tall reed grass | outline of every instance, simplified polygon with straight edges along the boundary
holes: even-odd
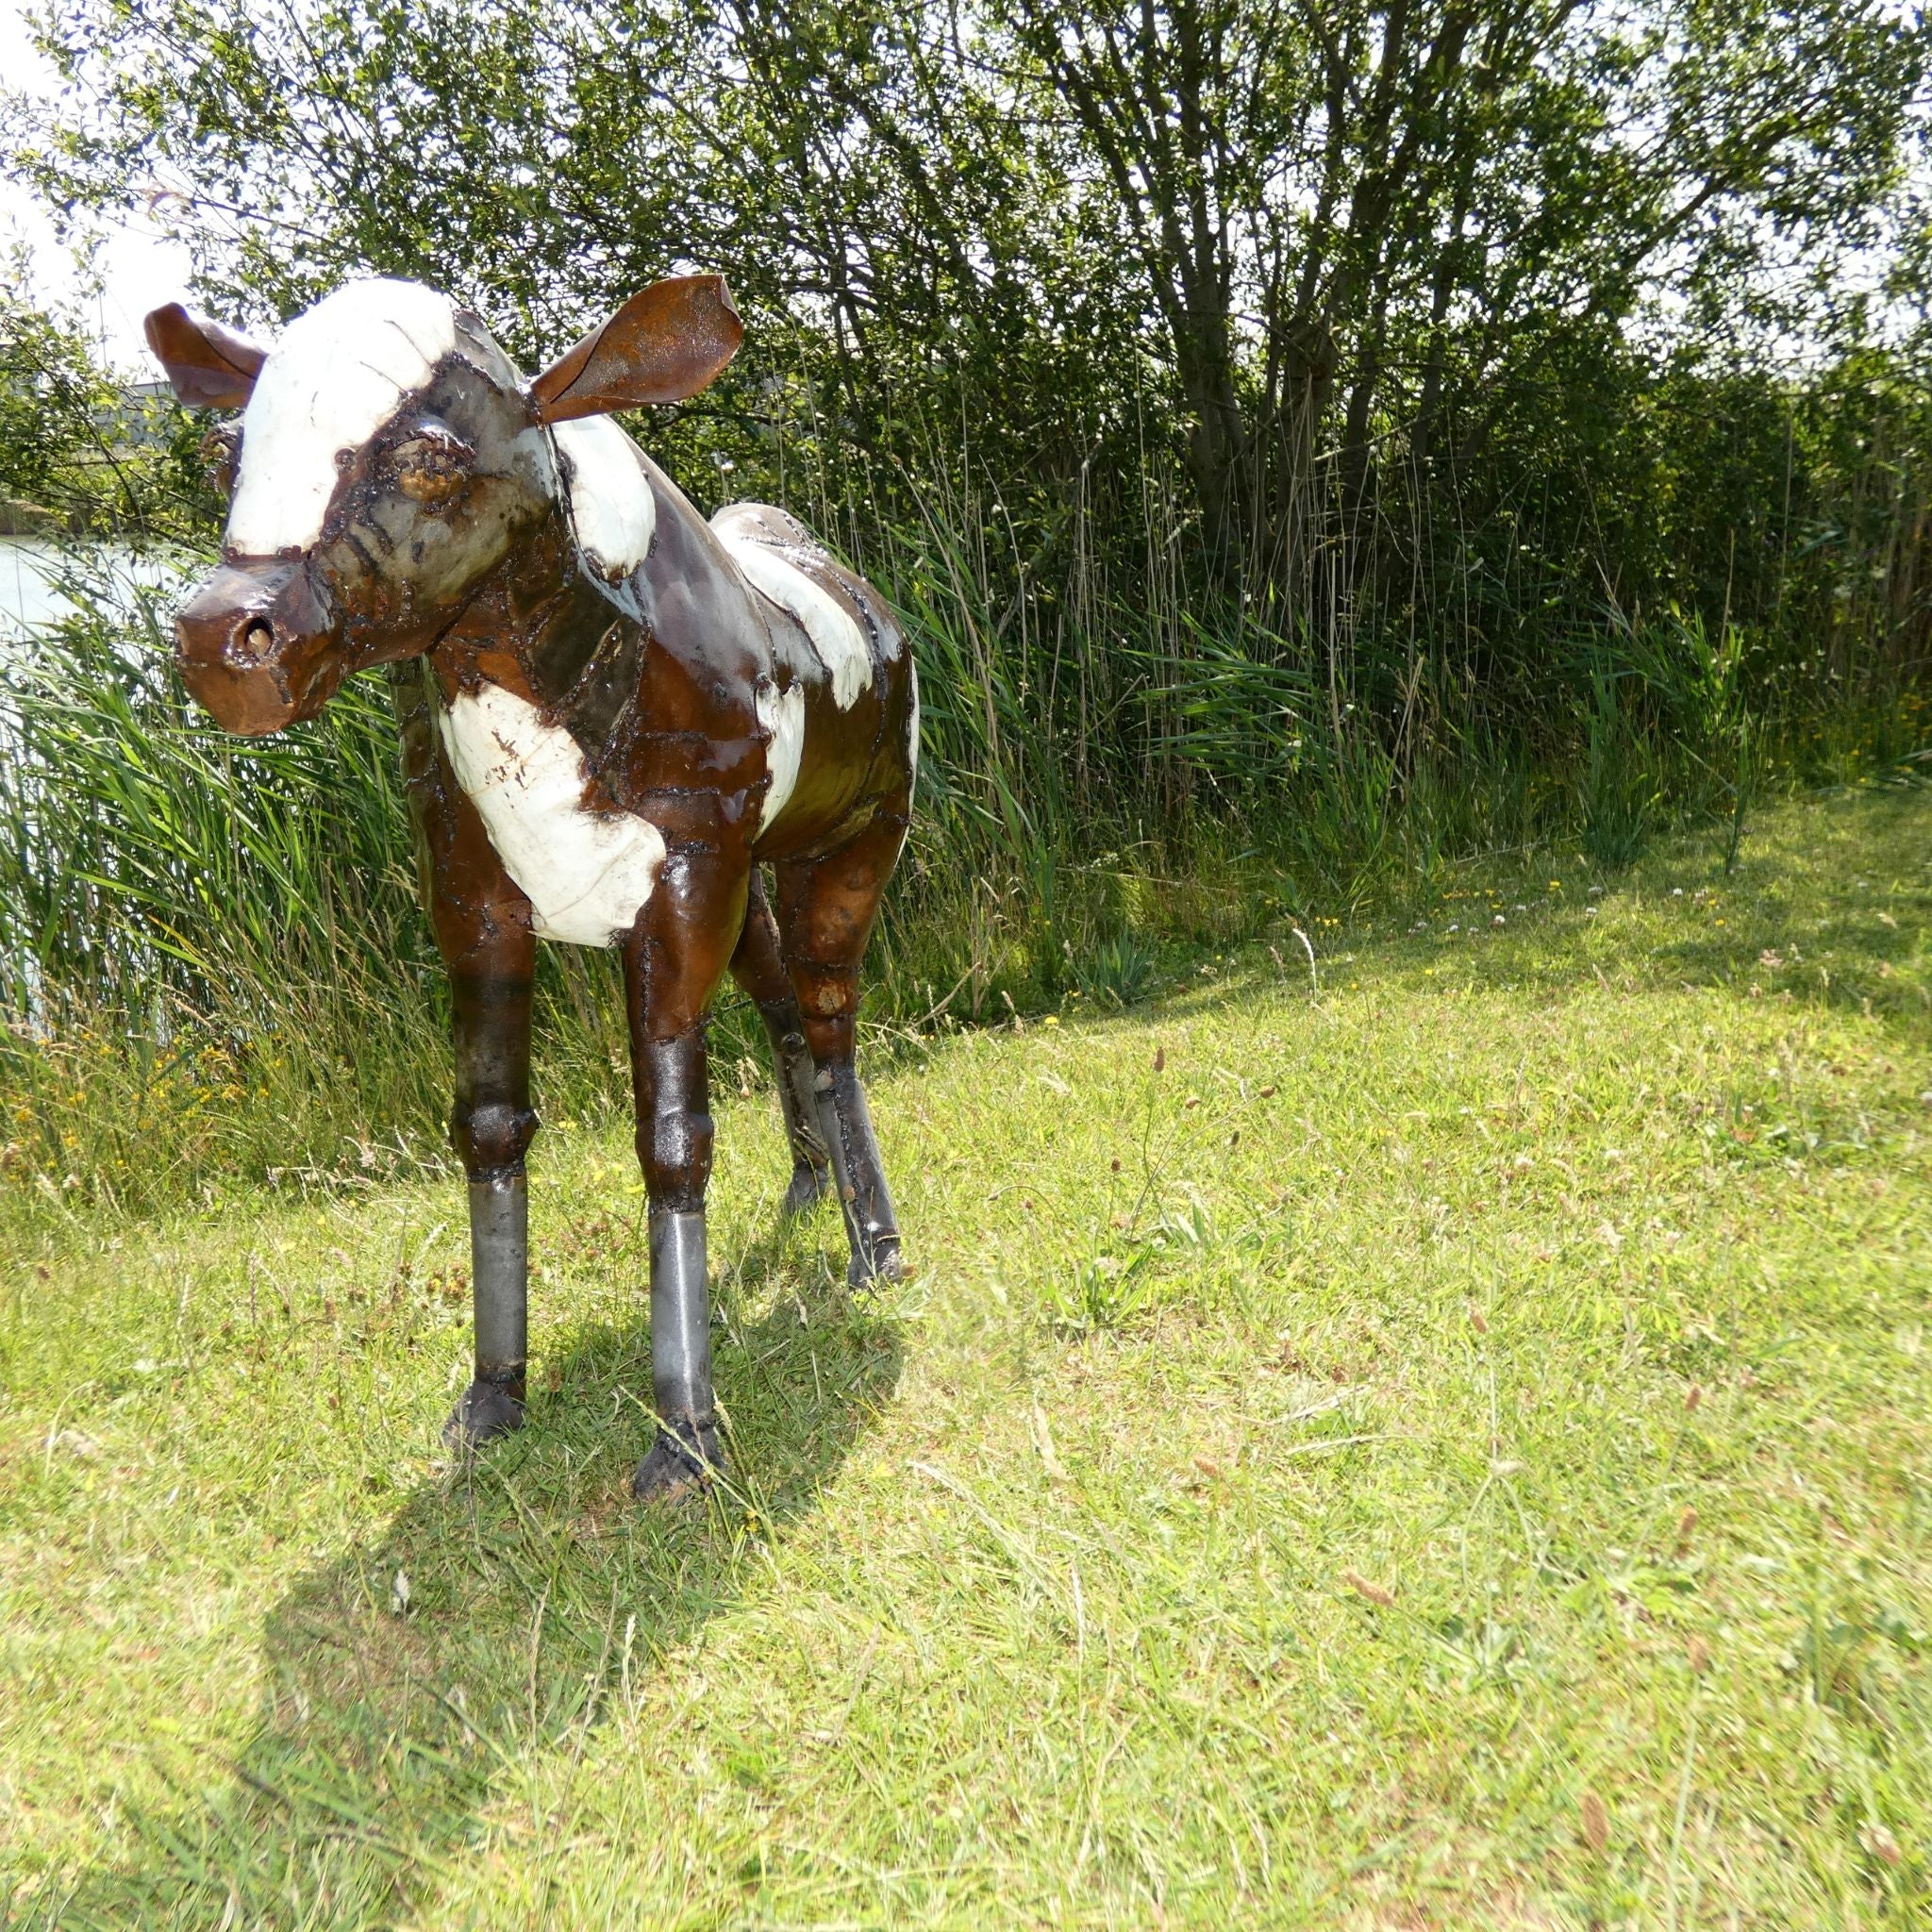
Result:
[[[920,486],[854,490],[805,470],[822,523],[905,614],[921,662],[924,742],[915,827],[873,956],[866,1012],[876,1041],[1074,1001],[1132,1001],[1197,948],[1288,939],[1293,926],[1426,892],[1474,854],[1556,842],[1606,869],[1629,861],[1660,823],[1700,814],[1747,837],[1751,803],[1769,787],[1843,776],[1924,741],[1923,597],[1887,614],[1924,537],[1877,522],[1890,565],[1847,542],[1836,602],[1779,595],[1739,613],[1534,596],[1527,561],[1473,614],[1417,616],[1428,600],[1372,577],[1319,625],[1274,598],[1191,588],[1180,490],[1156,453],[1143,456],[1131,568],[1078,495],[1044,542],[1008,516],[996,490],[936,455]],[[188,704],[169,664],[167,595],[120,582],[76,557],[68,588],[77,614],[23,647],[0,699],[0,972],[10,1024],[0,1042],[0,1212],[145,1211],[242,1185],[352,1188],[443,1158],[445,990],[420,910],[387,694],[378,678],[355,681],[318,721],[264,741],[225,739]],[[541,949],[539,1104],[554,1128],[627,1104],[620,1000],[609,956]],[[718,1077],[750,1086],[765,1077],[745,1012],[726,998],[713,1035]]]

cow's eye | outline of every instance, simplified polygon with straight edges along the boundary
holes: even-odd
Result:
[[[224,497],[232,496],[239,466],[242,432],[239,426],[231,425],[211,429],[204,438],[199,447],[199,457],[205,475],[211,489]]]
[[[426,428],[395,446],[389,459],[398,489],[414,501],[431,508],[442,507],[459,495],[470,480],[475,452],[448,430]]]

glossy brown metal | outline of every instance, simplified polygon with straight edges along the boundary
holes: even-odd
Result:
[[[829,1183],[829,1156],[818,1117],[813,1061],[804,1032],[803,1019],[758,870],[752,873],[744,925],[730,968],[734,978],[758,1008],[771,1042],[782,1113],[793,1158],[793,1174],[782,1205],[787,1217],[806,1211],[821,1198]]]
[[[529,394],[543,421],[552,423],[650,404],[678,401],[702,391],[726,366],[742,341],[743,330],[722,275],[702,275],[662,280],[634,296],[608,321],[583,338],[530,384]]]
[[[144,320],[144,333],[151,350],[163,366],[179,399],[191,408],[239,408],[244,405],[266,358],[267,351],[250,338],[175,303],[156,308]]]
[[[852,1060],[860,961],[908,823],[917,700],[907,641],[884,601],[779,508],[739,504],[709,524],[640,451],[655,531],[642,560],[612,568],[580,541],[569,487],[574,458],[551,424],[695,392],[731,358],[742,331],[720,277],[698,275],[647,290],[526,385],[474,314],[455,311],[454,341],[364,440],[341,451],[318,533],[270,557],[234,551],[179,615],[176,654],[189,687],[226,729],[258,733],[312,715],[355,671],[390,664],[426,907],[454,988],[458,1094],[451,1133],[471,1181],[479,1290],[478,1376],[450,1423],[454,1440],[481,1440],[522,1420],[523,1362],[482,1358],[482,1279],[523,1281],[522,1218],[508,1209],[537,1123],[528,1090],[530,992],[538,916],[453,766],[446,722],[464,694],[508,693],[581,758],[581,823],[646,824],[663,842],[654,884],[627,927],[609,935],[624,954],[641,1161],[653,1222],[654,1336],[658,1391],[684,1390],[666,1444],[639,1472],[640,1493],[675,1493],[716,1450],[704,1330],[703,1217],[712,1137],[704,1078],[706,1018],[727,969],[753,993],[773,1036],[794,1163],[788,1206],[805,1206],[837,1167],[858,1281],[897,1272],[898,1232]],[[150,317],[150,337],[185,400],[233,402],[274,350],[247,371],[241,339],[174,308]],[[719,533],[735,545],[760,544],[816,587],[818,612],[843,612],[864,657],[845,659],[845,685],[793,611],[752,585]],[[790,799],[770,817],[777,716],[802,721]],[[776,878],[775,922],[757,876],[762,863]],[[497,1307],[491,1332],[523,1332]]]

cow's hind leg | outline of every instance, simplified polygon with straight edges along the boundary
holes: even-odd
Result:
[[[813,1088],[814,1070],[796,994],[783,965],[779,939],[758,873],[753,871],[743,929],[730,966],[735,980],[760,1010],[771,1042],[781,1108],[793,1162],[791,1177],[780,1211],[789,1218],[814,1206],[828,1186],[827,1149],[818,1121]]]
[[[805,1036],[814,1062],[814,1097],[822,1134],[828,1149],[850,1246],[848,1282],[855,1287],[901,1274],[900,1232],[867,1106],[856,1071],[856,1014],[858,998],[858,971],[889,876],[908,828],[904,797],[887,803],[864,830],[840,850],[815,859],[777,866],[777,921],[786,966],[796,991]]]

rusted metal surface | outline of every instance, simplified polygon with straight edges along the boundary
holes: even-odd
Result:
[[[794,1164],[786,1208],[808,1207],[837,1177],[858,1282],[898,1272],[899,1237],[853,1056],[859,964],[908,824],[917,750],[917,683],[904,636],[886,603],[780,508],[737,504],[709,522],[602,412],[695,394],[730,360],[742,331],[720,277],[693,275],[647,289],[530,382],[521,378],[475,315],[412,283],[352,283],[263,347],[174,306],[149,317],[149,341],[186,402],[245,409],[210,453],[234,491],[222,565],[177,616],[177,658],[189,688],[226,729],[266,733],[315,713],[355,672],[389,666],[426,906],[454,989],[457,1078],[451,1135],[471,1180],[477,1311],[477,1376],[448,1424],[452,1440],[479,1441],[522,1422],[527,1278],[522,1176],[537,1122],[529,1089],[530,990],[538,938],[622,949],[640,1153],[649,1200],[655,1391],[665,1434],[637,1473],[641,1495],[680,1494],[702,1481],[718,1454],[710,1385],[704,1211],[713,1142],[706,1083],[705,1019],[727,970],[758,1004],[771,1035]]]

